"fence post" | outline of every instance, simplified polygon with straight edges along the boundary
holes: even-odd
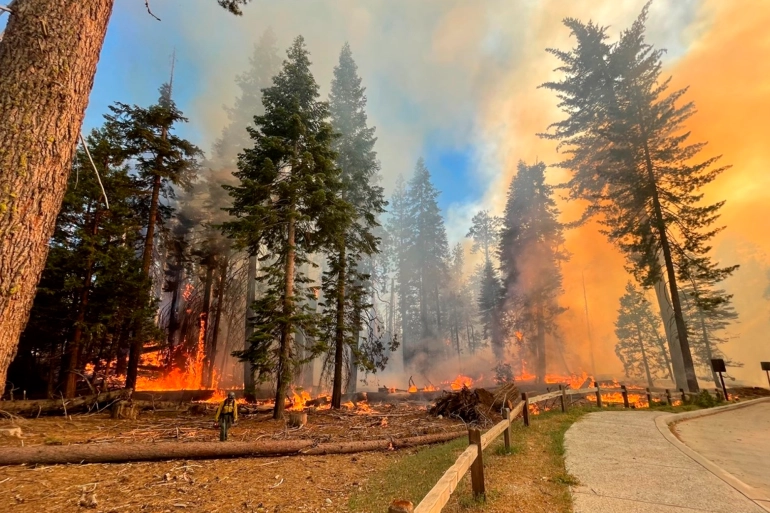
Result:
[[[623,400],[624,406],[624,408],[629,408],[629,402],[627,389],[625,385],[621,385],[621,392]]]
[[[650,388],[646,388],[646,392],[648,404],[648,408],[652,406],[652,396]]]
[[[528,397],[526,392],[522,392],[522,401],[524,402],[524,406],[522,411],[523,415],[523,421],[525,426],[529,426],[530,422],[529,417],[529,402]]]
[[[670,407],[672,405],[672,401],[671,394],[669,389],[665,389],[665,391],[667,403]]]
[[[680,388],[681,397],[683,405],[686,401],[686,396],[685,392],[683,388]]]
[[[594,387],[597,388],[596,395],[597,406],[598,408],[602,408],[602,401],[600,388],[597,382],[594,382]]]
[[[567,411],[566,398],[566,390],[563,385],[559,385],[559,388],[561,392],[561,408],[562,412],[566,412]]]
[[[504,445],[507,453],[511,448],[511,428],[510,409],[506,407],[503,411],[503,417],[508,423],[506,428],[504,432]]]
[[[481,431],[476,428],[471,428],[469,431],[469,443],[477,445],[477,456],[471,467],[471,480],[474,497],[484,496],[485,492],[484,474],[483,463],[483,452],[481,442]]]

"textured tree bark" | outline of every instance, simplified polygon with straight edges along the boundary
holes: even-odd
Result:
[[[16,352],[19,337],[28,320],[36,288],[45,264],[50,239],[66,188],[76,146],[114,0],[16,0],[9,5],[12,10],[0,47],[0,177],[0,321],[0,395],[4,392],[7,369]]]

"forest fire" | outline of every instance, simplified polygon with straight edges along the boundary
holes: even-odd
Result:
[[[448,384],[453,391],[457,391],[463,388],[469,388],[474,384],[474,380],[468,376],[458,375],[453,382],[445,381],[441,384]]]
[[[296,388],[292,387],[291,392],[292,396],[291,398],[292,404],[288,409],[292,411],[303,411],[307,402],[313,400],[310,394],[300,388]]]

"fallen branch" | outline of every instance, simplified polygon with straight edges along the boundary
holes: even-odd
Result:
[[[245,457],[258,457],[282,455],[309,455],[346,454],[370,451],[398,449],[449,441],[467,435],[464,431],[451,432],[398,439],[316,444],[313,440],[296,440],[253,442],[170,442],[127,444],[76,444],[61,446],[4,447],[0,454],[0,465],[42,464],[121,463],[139,461],[210,459]]]

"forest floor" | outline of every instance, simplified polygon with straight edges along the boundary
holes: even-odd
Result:
[[[37,512],[41,511],[162,512],[170,511],[221,512],[294,512],[347,511],[347,497],[365,482],[371,474],[389,467],[393,462],[414,451],[390,451],[342,455],[277,457],[223,460],[145,462],[110,464],[14,466],[0,467],[0,511]],[[84,444],[146,444],[163,441],[210,441],[218,444],[219,430],[213,427],[213,406],[208,415],[161,412],[142,412],[136,421],[110,419],[107,413],[25,419],[17,418],[0,420],[0,428],[21,427],[23,438],[0,437],[0,447]],[[270,414],[241,415],[237,426],[232,428],[229,439],[238,441],[312,439],[319,443],[408,437],[450,431],[464,432],[463,422],[430,417],[426,405],[405,404],[386,404],[345,411],[318,410],[308,413],[308,425],[297,429],[286,428],[285,421],[273,421]]]
[[[118,464],[0,466],[0,511],[27,512],[178,512],[236,512],[240,513],[315,512],[381,513],[393,499],[408,499],[418,503],[467,445],[465,438],[449,443],[407,450],[324,456],[296,456],[192,461],[139,462]],[[595,407],[575,404],[567,415],[552,410],[533,416],[530,429],[514,422],[513,452],[506,454],[500,438],[485,451],[485,471],[487,478],[487,500],[480,504],[472,498],[468,476],[464,477],[444,512],[485,511],[569,512],[572,506],[567,487],[574,482],[563,468],[563,434],[574,421]],[[49,417],[0,420],[0,428],[22,427],[23,439],[0,437],[0,447],[68,444],[142,444],[163,441],[210,441],[218,444],[218,431],[213,426],[213,415],[204,415],[143,412],[136,421],[113,420],[106,414]],[[268,413],[244,416],[232,431],[232,439],[240,441],[307,438],[321,442],[363,440],[410,436],[464,429],[462,422],[430,417],[423,406],[408,404],[372,406],[371,411],[315,411],[308,414],[308,426],[287,430],[283,421],[273,421]],[[759,394],[754,390],[741,390],[741,400]],[[695,407],[687,405],[680,407],[656,407],[661,410],[678,411]]]

